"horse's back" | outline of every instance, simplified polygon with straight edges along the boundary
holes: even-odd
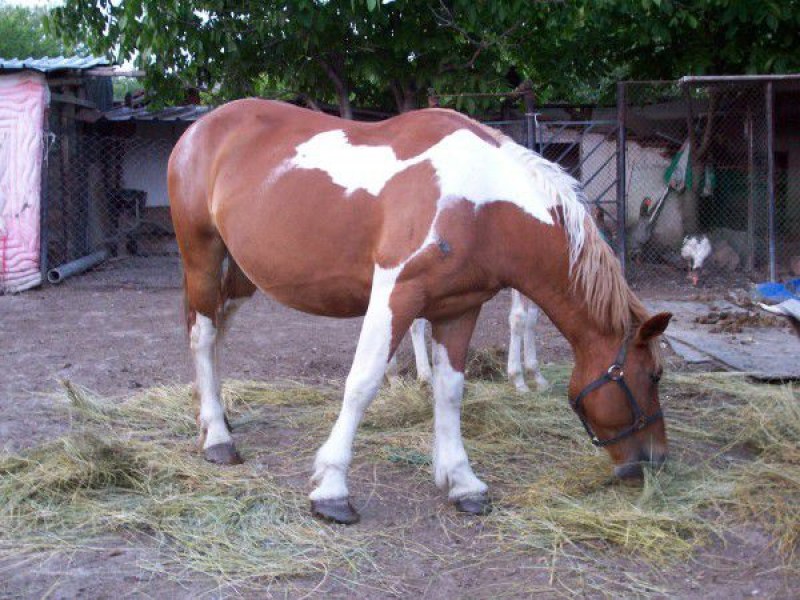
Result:
[[[169,177],[173,216],[183,257],[202,235],[212,242],[219,240],[255,285],[290,306],[312,313],[349,317],[366,311],[374,266],[396,266],[423,246],[430,232],[440,194],[438,175],[431,161],[416,159],[451,133],[467,129],[489,144],[498,143],[490,131],[457,113],[440,109],[408,113],[377,123],[347,121],[283,103],[248,98],[222,106],[197,122],[184,134],[171,155]],[[447,249],[449,261],[437,264],[457,265]]]

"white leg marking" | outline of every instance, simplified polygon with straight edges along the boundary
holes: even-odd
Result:
[[[200,399],[200,425],[206,433],[204,444],[204,448],[223,443],[228,443],[232,441],[224,421],[224,410],[220,401],[220,386],[217,372],[216,349],[217,331],[210,319],[198,313],[190,334],[190,343],[195,364],[197,389]]]
[[[525,325],[526,314],[525,305],[525,300],[522,294],[516,290],[512,290],[512,305],[509,314],[509,322],[510,336],[508,354],[507,372],[509,380],[513,383],[518,392],[522,393],[530,391],[525,381],[522,365],[522,352],[523,336]]]
[[[433,375],[426,348],[425,337],[426,321],[423,319],[415,319],[412,324],[411,331],[412,343],[416,362],[417,380],[428,383],[432,383]]]
[[[538,321],[539,315],[539,309],[533,302],[523,296],[525,307],[524,344],[524,363],[526,373],[533,376],[536,382],[537,390],[541,392],[546,391],[550,387],[549,383],[540,371],[537,357],[535,331],[535,327]]]
[[[310,500],[338,499],[349,496],[347,485],[347,472],[352,456],[352,445],[356,430],[364,412],[377,393],[386,370],[391,342],[392,330],[392,316],[389,300],[402,266],[387,270],[375,266],[370,302],[362,327],[354,359],[346,382],[342,407],[338,418],[327,440],[317,452],[312,480],[317,486],[310,494]]]
[[[433,346],[434,370],[433,388],[435,404],[435,430],[433,458],[434,477],[437,486],[442,489],[447,489],[450,500],[457,500],[466,497],[485,494],[488,488],[472,471],[461,437],[460,413],[464,382],[464,375],[452,368],[446,348],[434,341]]]

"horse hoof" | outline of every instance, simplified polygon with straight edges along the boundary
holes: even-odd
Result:
[[[480,516],[489,514],[492,509],[491,502],[487,494],[481,494],[479,495],[467,496],[454,501],[457,511]]]
[[[341,499],[321,500],[311,500],[311,511],[314,516],[326,521],[341,524],[350,525],[360,522],[360,516],[351,505],[348,498],[339,498]]]
[[[227,442],[213,445],[204,450],[205,460],[214,464],[227,465],[243,464],[243,460],[232,442]]]

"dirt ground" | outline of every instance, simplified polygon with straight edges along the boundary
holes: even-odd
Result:
[[[168,383],[187,383],[191,379],[186,335],[181,320],[181,297],[177,261],[169,256],[107,263],[104,268],[50,287],[0,299],[0,448],[13,452],[63,434],[69,424],[49,411],[60,380],[67,379],[105,395],[121,396],[138,388]],[[542,590],[538,597],[562,597],[571,591],[553,586],[546,555],[494,555],[491,561],[471,564],[471,558],[487,555],[481,520],[456,516],[430,481],[412,480],[401,501],[393,501],[393,492],[406,475],[401,466],[378,470],[359,463],[356,455],[353,476],[353,496],[361,499],[362,525],[386,529],[404,537],[402,545],[385,544],[377,550],[378,565],[391,585],[381,590],[350,587],[334,580],[289,582],[264,591],[264,596],[287,597],[414,597],[451,598],[530,597],[532,588]],[[309,316],[285,308],[259,294],[239,311],[227,330],[222,357],[224,378],[263,380],[291,379],[312,382],[341,380],[347,373],[358,335],[360,320],[336,320]],[[233,591],[220,592],[213,580],[189,574],[177,582],[141,565],[159,563],[159,550],[143,539],[118,537],[99,540],[96,547],[42,561],[43,556],[20,556],[0,564],[0,597],[103,598],[125,596],[165,598],[229,596]],[[718,541],[699,551],[692,561],[656,573],[658,581],[676,598],[798,597],[800,582],[781,571],[781,562],[761,532],[748,526],[729,544]],[[506,347],[509,294],[502,293],[483,309],[473,347]],[[562,363],[570,360],[570,348],[544,315],[536,333],[541,362]],[[406,339],[400,353],[400,366],[411,364],[410,345]],[[296,475],[298,487],[307,485],[305,476]],[[579,566],[571,565],[576,579],[580,581]],[[670,357],[672,368],[682,368],[678,360]],[[629,565],[610,565],[622,573]],[[514,582],[526,581],[524,593]],[[444,560],[455,552],[458,560]],[[259,443],[271,443],[260,434]],[[445,519],[449,527],[437,526]]]

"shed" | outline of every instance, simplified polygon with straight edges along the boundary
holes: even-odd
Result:
[[[52,138],[49,134],[55,123],[64,123],[69,130],[77,106],[100,106],[110,108],[113,97],[109,77],[92,78],[88,75],[92,70],[109,64],[105,58],[72,56],[17,59],[0,58],[0,293],[17,292],[37,286],[41,281],[46,262],[47,205],[43,200],[47,186],[43,184],[47,170],[47,155]]]

